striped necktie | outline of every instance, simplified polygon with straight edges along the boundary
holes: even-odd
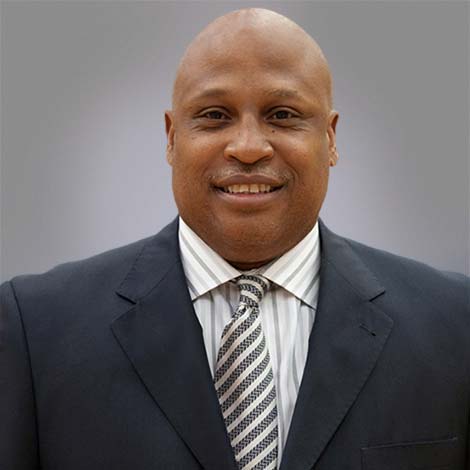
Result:
[[[240,292],[240,302],[232,316],[232,320],[226,325],[222,334],[214,378],[217,394],[233,450],[240,470],[264,470],[277,468],[277,454],[278,436],[276,394],[270,358],[259,315],[259,304],[271,284],[268,280],[259,275],[242,275],[236,279]]]

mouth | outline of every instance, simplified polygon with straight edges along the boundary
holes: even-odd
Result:
[[[253,195],[268,194],[279,190],[284,186],[280,185],[276,186],[267,184],[257,183],[252,184],[234,184],[226,186],[220,186],[222,187],[215,186],[216,189],[224,193],[237,196],[238,195]]]
[[[265,184],[255,184],[235,184],[227,186],[214,186],[215,192],[221,202],[229,208],[242,211],[251,211],[265,209],[277,203],[286,185],[281,185],[277,186]]]

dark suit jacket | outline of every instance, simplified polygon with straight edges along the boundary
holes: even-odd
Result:
[[[236,466],[212,382],[198,320],[193,311],[179,255],[176,219],[157,235],[82,261],[64,264],[44,274],[17,277],[1,287],[0,346],[0,470],[158,470],[236,470]],[[320,222],[322,253],[319,301],[315,324],[310,337],[307,362],[282,463],[282,470],[460,470],[469,469],[470,361],[469,281],[463,276],[443,273],[426,266],[334,235]]]

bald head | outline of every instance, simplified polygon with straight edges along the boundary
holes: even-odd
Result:
[[[208,73],[223,59],[231,58],[238,63],[258,61],[261,66],[264,62],[270,67],[277,67],[282,70],[298,70],[300,66],[305,75],[309,77],[312,86],[322,90],[328,108],[332,107],[332,82],[329,67],[325,57],[315,40],[298,25],[286,17],[270,10],[255,8],[250,8],[231,12],[216,19],[197,35],[187,48],[179,64],[173,90],[173,109],[177,108],[180,98],[191,86],[192,79],[199,73]],[[229,65],[226,61],[225,66],[229,74]]]
[[[164,113],[167,136],[167,159],[172,167],[173,190],[179,213],[184,221],[210,246],[225,259],[240,269],[259,267],[284,253],[305,237],[315,224],[327,189],[329,167],[336,164],[335,132],[338,113],[331,109],[331,79],[327,63],[317,43],[294,22],[272,11],[261,9],[243,9],[220,17],[205,28],[189,46],[179,66],[173,94],[173,109]]]

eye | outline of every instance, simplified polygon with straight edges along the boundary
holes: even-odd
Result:
[[[275,120],[284,120],[291,119],[297,117],[297,115],[291,111],[285,109],[281,109],[276,111],[270,115],[270,119]]]
[[[213,120],[224,120],[229,119],[228,116],[221,111],[217,110],[210,110],[201,115],[201,117],[202,117]]]
[[[287,111],[283,110],[282,111],[278,111],[275,113],[274,113],[272,117],[275,119],[287,119],[291,117],[292,117],[292,113],[291,113]]]

